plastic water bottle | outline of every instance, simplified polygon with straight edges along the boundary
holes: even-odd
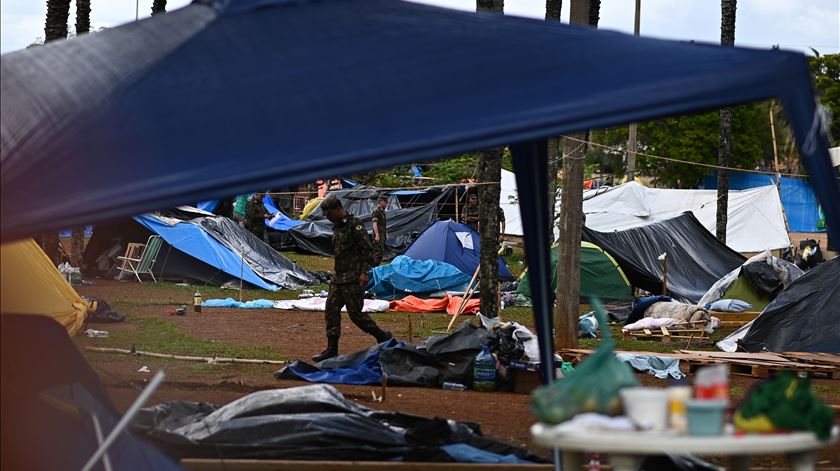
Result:
[[[467,389],[465,385],[460,383],[450,382],[445,382],[441,385],[443,389],[452,390],[463,391]]]
[[[474,376],[473,389],[477,391],[490,392],[495,391],[496,383],[496,361],[491,352],[489,345],[483,345],[481,351],[476,355],[474,363]]]
[[[197,290],[194,295],[193,305],[193,309],[195,314],[199,314],[201,313],[202,301],[202,296]]]

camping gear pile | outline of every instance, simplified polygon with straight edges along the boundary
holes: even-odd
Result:
[[[763,310],[776,296],[783,289],[787,287],[794,281],[803,275],[803,271],[793,264],[784,260],[774,257],[769,251],[765,251],[748,259],[739,267],[726,274],[713,284],[698,302],[698,304],[712,310],[719,310],[712,307],[712,303],[725,299],[737,300],[750,304],[749,308],[759,311]]]

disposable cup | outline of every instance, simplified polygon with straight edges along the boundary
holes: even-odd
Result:
[[[665,389],[646,387],[630,387],[619,390],[626,416],[638,427],[643,430],[662,431],[667,428],[668,394]]]
[[[724,415],[727,405],[727,401],[723,400],[688,400],[686,405],[688,420],[689,435],[698,436],[714,436],[722,434]]]

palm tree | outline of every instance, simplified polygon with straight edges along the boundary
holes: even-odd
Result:
[[[500,188],[498,184],[486,184],[478,187],[480,251],[480,280],[479,284],[481,312],[488,317],[498,317],[498,262],[499,240],[499,219],[498,214],[499,208]],[[477,177],[480,182],[500,182],[503,149],[498,148],[484,150],[478,153]],[[504,6],[504,0],[476,0],[476,10],[481,11],[503,14]]]
[[[70,4],[70,0],[47,0],[47,12],[45,26],[45,42],[48,42],[61,39],[66,39],[68,32],[68,23]]]
[[[716,236],[722,243],[726,243],[726,231],[728,215],[728,194],[729,186],[728,171],[719,167],[717,183],[718,187],[716,217]],[[730,108],[722,108],[720,112],[719,145],[718,150],[718,165],[722,167],[728,167],[731,159],[731,148],[732,114]],[[734,46],[737,0],[721,0],[721,46]]]
[[[167,1],[165,0],[153,0],[152,9],[152,16],[159,14],[167,13],[166,12],[166,5]]]

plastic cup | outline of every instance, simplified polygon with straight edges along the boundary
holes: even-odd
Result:
[[[696,436],[716,436],[722,434],[725,410],[727,406],[727,401],[723,400],[690,400],[686,402],[689,435]]]
[[[662,431],[667,428],[668,394],[665,389],[646,387],[632,387],[620,389],[620,395],[626,416],[638,427],[643,430]]]

